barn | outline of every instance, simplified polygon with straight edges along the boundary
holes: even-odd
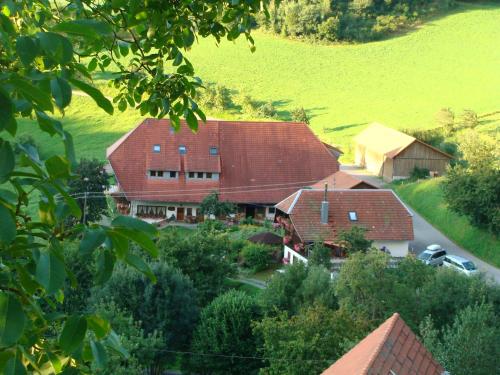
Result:
[[[391,181],[397,179],[408,178],[415,167],[424,168],[428,169],[433,175],[442,175],[446,172],[446,168],[452,158],[452,156],[411,136],[380,124],[373,123],[355,138],[355,163],[381,177],[386,181]]]

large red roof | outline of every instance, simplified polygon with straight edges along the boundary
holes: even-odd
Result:
[[[366,238],[370,240],[414,240],[412,215],[392,190],[378,189],[364,189],[328,190],[327,199],[329,203],[328,224],[321,224],[321,203],[324,199],[324,191],[317,189],[303,189],[275,205],[279,210],[289,215],[295,231],[303,242],[322,240],[334,242],[339,232],[343,230],[348,230],[353,226],[359,226],[367,229]],[[350,221],[349,212],[356,212],[357,221]]]
[[[432,356],[402,319],[399,314],[395,313],[388,319],[330,367],[321,374],[326,375],[364,375],[373,374],[388,375],[392,374],[403,375],[439,375],[444,373],[444,369]]]
[[[129,200],[134,200],[199,203],[210,191],[219,190],[221,199],[241,203],[262,203],[273,204],[283,199],[302,187],[307,186],[339,170],[339,163],[335,158],[305,124],[289,122],[256,122],[210,121],[200,125],[197,133],[192,132],[184,122],[178,132],[173,131],[168,120],[147,119],[108,148],[107,155],[121,189]],[[170,171],[220,172],[220,180],[187,180],[182,172],[179,179],[154,179],[147,176],[150,169]],[[179,155],[179,145],[185,146],[187,150],[185,155]],[[210,147],[217,147],[217,155],[210,155],[209,151]],[[160,145],[161,152],[153,153],[153,145]]]
[[[318,189],[323,189],[326,183],[329,190],[340,189],[351,189],[362,188],[377,189],[377,187],[366,181],[355,177],[343,171],[339,171],[331,175],[312,185],[311,184],[311,188]]]

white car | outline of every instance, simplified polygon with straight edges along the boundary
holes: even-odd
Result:
[[[459,256],[451,255],[447,255],[444,259],[443,266],[451,268],[465,274],[465,275],[470,276],[477,274],[479,272],[473,262],[467,259],[463,258]]]
[[[431,245],[427,246],[427,248],[417,256],[417,260],[418,259],[427,265],[437,266],[441,266],[445,257],[447,254],[445,250],[441,246],[436,244]]]

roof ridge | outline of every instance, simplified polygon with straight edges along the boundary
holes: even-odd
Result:
[[[386,329],[382,338],[371,355],[370,355],[369,359],[366,364],[362,371],[362,374],[367,374],[369,369],[372,365],[377,357],[380,353],[382,348],[390,335],[397,321],[401,318],[399,313],[395,312],[391,317],[386,320],[383,324],[388,324]]]
[[[292,203],[287,211],[287,214],[290,214],[293,210],[294,207],[301,195],[304,189],[300,189],[297,193],[297,194]]]

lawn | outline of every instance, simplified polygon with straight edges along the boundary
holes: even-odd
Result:
[[[443,200],[442,191],[439,185],[442,179],[433,179],[425,181],[398,185],[393,185],[393,187],[401,198],[433,225],[454,242],[485,261],[497,267],[500,267],[500,240],[486,231],[473,227],[465,218],[454,213],[448,210]]]
[[[346,153],[343,162],[352,161],[351,138],[372,121],[378,121],[397,128],[426,128],[435,126],[434,115],[442,107],[450,107],[458,113],[467,107],[481,114],[500,110],[498,100],[500,49],[500,5],[460,5],[456,12],[428,21],[418,29],[384,41],[355,45],[315,45],[304,42],[287,40],[257,32],[255,36],[257,51],[252,55],[244,39],[234,43],[225,41],[218,48],[212,40],[200,40],[189,54],[199,76],[206,82],[217,82],[237,91],[245,93],[260,101],[272,100],[280,112],[281,118],[287,118],[292,108],[302,106],[310,113],[312,129],[324,140],[341,146]],[[140,121],[140,113],[130,110],[111,117],[95,106],[89,98],[75,97],[64,119],[65,126],[74,135],[78,156],[105,159],[105,148]],[[61,146],[40,133],[29,121],[23,121],[20,132],[34,135],[46,154],[61,150]],[[212,116],[245,119],[245,115],[207,113]],[[500,114],[486,125],[491,130],[500,126]]]

